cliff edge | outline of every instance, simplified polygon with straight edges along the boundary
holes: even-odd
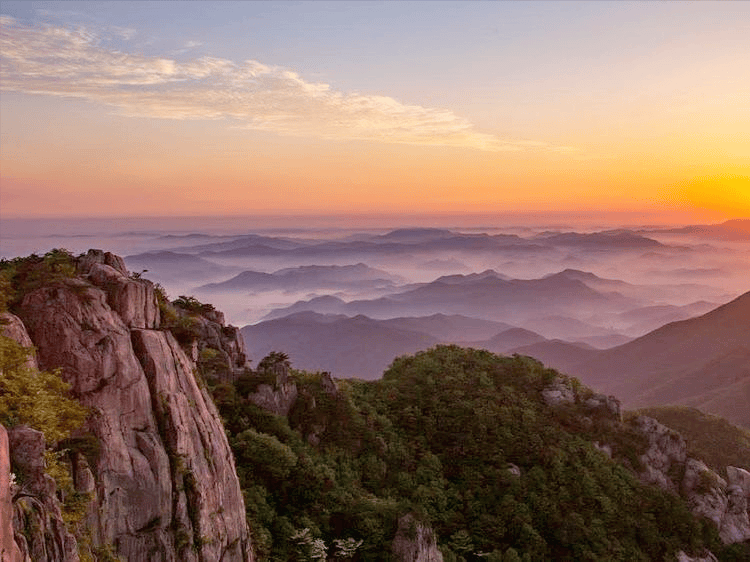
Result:
[[[20,321],[8,314],[6,335],[24,345],[33,342],[39,367],[48,370],[60,368],[63,379],[71,385],[71,394],[90,411],[82,432],[92,434],[98,443],[96,455],[71,454],[69,458],[76,491],[91,497],[81,527],[87,530],[90,553],[107,548],[127,561],[247,562],[255,560],[245,514],[245,509],[233,457],[220,418],[211,398],[195,376],[196,367],[170,331],[161,330],[160,310],[153,283],[129,274],[119,256],[92,249],[86,255],[73,259],[75,274],[46,283],[22,295],[14,309]]]

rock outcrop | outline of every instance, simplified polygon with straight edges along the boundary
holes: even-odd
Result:
[[[186,355],[170,332],[159,330],[160,313],[153,285],[149,281],[129,276],[120,257],[94,250],[77,260],[78,276],[26,293],[19,307],[19,314],[36,349],[40,369],[61,368],[64,379],[72,386],[71,392],[91,412],[84,429],[95,436],[100,445],[98,456],[90,464],[80,454],[71,458],[76,489],[91,493],[92,499],[84,525],[90,530],[92,546],[111,548],[126,560],[150,561],[225,562],[254,560],[242,496],[232,455],[216,408],[205,390],[196,382],[194,362]],[[41,557],[35,561],[58,559]]]
[[[684,551],[679,551],[676,555],[677,562],[719,562],[714,554],[710,552],[706,552],[701,555],[694,557],[689,556]]]
[[[0,562],[23,562],[23,557],[14,538],[14,532],[12,522],[13,505],[12,500],[15,486],[10,479],[16,475],[11,476],[10,465],[10,456],[8,436],[6,429],[0,424]]]
[[[546,404],[550,406],[557,406],[563,404],[573,404],[576,400],[576,395],[573,389],[561,379],[557,379],[541,391],[541,395]]]
[[[699,460],[688,457],[686,441],[679,433],[646,416],[639,416],[631,422],[633,428],[645,438],[647,445],[639,460],[641,466],[637,475],[643,483],[656,486],[683,497],[693,514],[707,518],[714,522],[724,543],[729,544],[750,540],[750,524],[747,507],[750,502],[750,472],[742,468],[726,467],[728,480],[723,479]],[[556,408],[580,407],[581,422],[590,427],[594,418],[602,419],[611,424],[622,424],[622,415],[619,402],[615,397],[588,393],[581,395],[566,379],[557,377],[541,390],[541,398],[549,406]],[[613,451],[608,443],[593,442],[596,448],[611,458]]]
[[[16,492],[12,510],[14,527],[25,532],[16,532],[14,538],[23,560],[40,561],[79,562],[77,539],[67,530],[62,516],[60,503],[56,495],[56,484],[53,478],[46,473],[44,456],[45,446],[44,435],[40,432],[24,426],[17,426],[8,432],[9,446],[12,464],[23,476],[23,483]]]
[[[249,400],[259,407],[277,415],[287,416],[296,400],[298,395],[297,385],[290,379],[288,369],[282,368],[277,370],[275,385],[265,384],[258,385],[256,391],[248,396]]]
[[[671,475],[676,472],[676,467],[683,465],[686,461],[687,451],[686,443],[679,433],[661,424],[653,418],[640,416],[633,422],[638,431],[648,439],[648,449],[640,458],[644,468],[639,477],[644,483],[656,485],[666,490],[676,492],[680,486],[674,482]]]
[[[214,375],[221,380],[233,379],[242,374],[249,365],[245,344],[238,328],[226,325],[223,313],[207,306],[198,314],[192,311],[176,308],[177,313],[181,321],[186,321],[191,325],[189,341],[180,342],[189,348],[191,359],[197,363],[204,359],[206,353],[219,356],[219,362],[223,367],[215,371]]]
[[[435,534],[431,528],[416,520],[412,514],[406,514],[399,519],[397,532],[392,544],[392,551],[394,558],[397,562],[443,562],[443,556],[437,545]]]
[[[634,421],[635,426],[648,440],[649,446],[647,450],[640,458],[644,468],[639,476],[643,482],[657,485],[663,489],[682,495],[695,515],[706,517],[715,523],[719,531],[719,535],[725,545],[750,540],[750,521],[748,517],[748,499],[750,495],[750,473],[744,469],[733,467],[726,468],[729,481],[722,478],[701,461],[687,456],[687,447],[683,438],[677,433],[649,417],[641,416]]]

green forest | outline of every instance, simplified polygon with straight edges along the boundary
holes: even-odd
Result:
[[[287,360],[281,352],[233,383],[213,385],[214,398],[223,416],[236,457],[250,522],[262,557],[271,560],[304,560],[325,559],[307,538],[329,548],[328,556],[336,555],[335,545],[344,540],[362,541],[353,556],[357,560],[389,560],[399,517],[407,513],[434,529],[445,561],[478,560],[670,560],[678,550],[700,552],[707,547],[727,561],[745,559],[746,546],[722,548],[714,526],[691,515],[680,497],[640,484],[632,474],[647,443],[629,425],[605,415],[593,416],[578,403],[549,407],[540,396],[542,388],[561,378],[584,398],[592,391],[527,357],[502,357],[486,351],[441,345],[428,351],[396,359],[379,381],[339,380],[336,394],[323,389],[322,375],[293,370],[289,374],[299,387],[299,396],[287,418],[267,413],[246,398],[259,385],[273,380],[273,365]],[[612,445],[614,462],[592,444],[597,441]]]

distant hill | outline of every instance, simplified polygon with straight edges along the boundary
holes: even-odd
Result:
[[[586,233],[569,232],[542,236],[537,239],[549,244],[564,246],[577,247],[582,249],[607,251],[618,250],[641,250],[658,248],[664,246],[660,242],[629,231],[602,231],[604,232]]]
[[[638,308],[618,314],[616,318],[622,323],[622,330],[633,335],[641,335],[651,331],[671,322],[684,320],[698,316],[716,308],[717,304],[704,301],[698,301],[684,306],[668,305],[656,305]]]
[[[629,408],[670,404],[687,404],[721,416],[734,423],[750,428],[750,292],[700,317],[668,324],[626,344],[604,351],[569,370],[569,374],[578,376],[587,384],[621,398]]]
[[[286,268],[269,274],[255,271],[245,271],[225,281],[201,286],[197,290],[213,292],[228,291],[305,290],[319,288],[337,288],[353,286],[360,289],[376,287],[391,287],[395,288],[397,284],[403,284],[405,280],[381,270],[370,267],[362,263],[352,265],[314,265]]]
[[[381,325],[404,330],[426,333],[442,342],[452,342],[457,343],[489,338],[498,333],[513,328],[509,324],[458,315],[448,315],[440,313],[428,316],[418,317],[404,317],[380,320]]]
[[[744,240],[750,240],[750,219],[732,219],[719,224],[701,225],[693,225],[675,229],[663,230],[659,232],[673,234],[696,235],[711,238],[730,241],[735,240],[739,241]]]
[[[124,260],[128,268],[132,271],[148,270],[148,277],[152,279],[164,279],[171,280],[175,279],[206,280],[222,275],[228,275],[238,272],[236,267],[219,265],[211,261],[191,254],[169,251],[156,251],[126,256]]]
[[[342,314],[324,314],[308,311],[301,311],[279,318],[272,319],[242,328],[249,354],[257,361],[272,350],[282,350],[288,353],[294,364],[303,369],[329,371],[338,376],[352,376],[368,379],[378,378],[395,357],[427,348],[437,343],[453,343],[502,351],[537,341],[544,341],[543,336],[502,323],[458,315],[437,314],[421,317],[406,317],[378,320],[362,316],[349,317]],[[332,297],[322,297],[335,307],[339,300]],[[490,338],[483,341],[474,341],[480,338]]]
[[[330,313],[341,313],[351,316],[360,314],[381,319],[402,316],[425,316],[438,313],[453,314],[508,323],[517,326],[525,319],[546,315],[557,314],[567,318],[582,311],[624,311],[637,306],[637,302],[615,293],[600,293],[580,281],[562,276],[526,280],[508,279],[490,270],[479,274],[446,276],[401,292],[395,292],[376,299],[356,300],[346,303],[339,301],[334,308],[331,302],[314,299],[308,302],[298,302],[289,307],[273,311],[266,318],[278,317],[303,310]],[[602,335],[606,330],[595,330],[584,335]]]
[[[505,353],[517,348],[541,342],[549,341],[539,334],[529,330],[521,328],[511,328],[501,332],[486,340],[470,342],[465,346],[481,349],[486,349],[495,353]]]
[[[364,316],[348,317],[341,315],[327,315],[310,312],[302,312],[285,317],[243,327],[241,332],[245,340],[249,355],[255,361],[259,360],[271,351],[284,351],[296,367],[312,371],[328,371],[338,377],[354,377],[369,380],[379,378],[395,357],[426,349],[436,344],[438,340],[427,334],[388,326]]]
[[[405,243],[412,244],[425,242],[447,238],[454,236],[453,232],[447,229],[433,228],[404,228],[391,231],[386,234],[373,237],[373,240],[380,240],[390,242]]]
[[[582,343],[574,343],[556,339],[558,340],[547,340],[515,348],[508,351],[507,354],[518,354],[533,357],[548,366],[564,372],[568,372],[572,368],[579,364],[583,360],[595,358],[602,351]]]

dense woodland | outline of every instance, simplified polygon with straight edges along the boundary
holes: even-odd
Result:
[[[606,417],[592,419],[578,406],[550,409],[539,395],[543,387],[562,375],[527,357],[501,357],[485,351],[441,345],[423,353],[397,359],[379,381],[339,380],[339,392],[333,396],[322,390],[319,375],[291,370],[301,394],[288,419],[265,412],[243,398],[259,384],[271,380],[267,372],[249,373],[232,384],[219,384],[213,389],[236,455],[249,515],[259,545],[268,559],[289,560],[301,553],[292,537],[304,528],[327,545],[349,537],[363,542],[356,555],[359,560],[388,560],[398,517],[409,512],[435,529],[445,560],[663,560],[681,549],[700,551],[706,546],[727,560],[743,559],[748,550],[741,545],[722,549],[713,524],[694,518],[679,497],[639,483],[627,467],[635,468],[645,444],[636,433]],[[594,440],[613,444],[615,463],[593,445]],[[304,436],[315,433],[321,440],[313,447]]]

